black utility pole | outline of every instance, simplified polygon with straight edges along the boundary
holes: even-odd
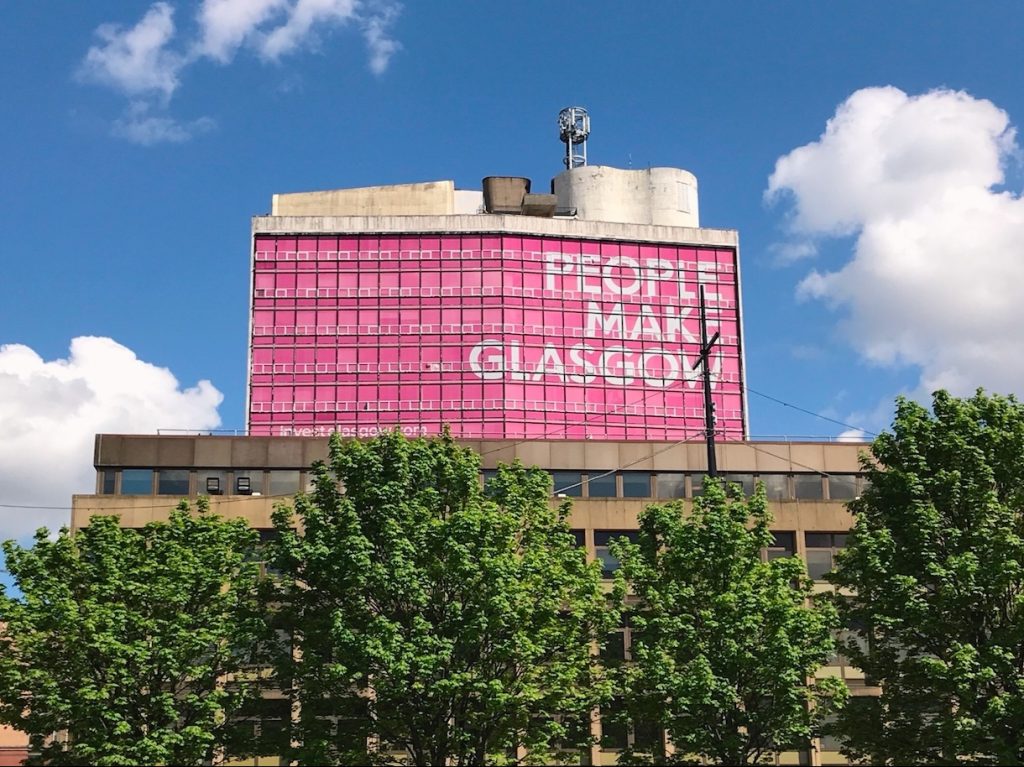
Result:
[[[707,322],[704,285],[699,287],[699,315],[701,334],[701,346],[700,353],[693,366],[693,370],[703,363],[702,375],[704,399],[705,431],[706,435],[708,476],[717,478],[717,467],[714,436],[715,417],[711,389],[710,353],[720,334],[717,330],[709,341],[707,333]]]

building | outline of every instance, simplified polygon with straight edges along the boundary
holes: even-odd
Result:
[[[175,497],[210,494],[214,510],[267,529],[274,503],[306,487],[309,465],[326,455],[328,433],[363,438],[394,427],[410,435],[436,434],[447,423],[456,437],[482,454],[484,474],[514,457],[552,472],[556,494],[576,498],[571,522],[581,546],[610,573],[618,565],[608,552],[608,539],[637,530],[637,514],[653,499],[696,497],[706,468],[704,388],[694,367],[702,348],[699,306],[703,294],[709,326],[717,335],[710,359],[718,469],[746,487],[763,480],[771,498],[776,544],[765,556],[793,553],[805,557],[811,574],[821,579],[852,522],[843,503],[859,494],[858,444],[750,440],[745,399],[738,233],[699,227],[697,183],[691,173],[670,167],[632,170],[586,165],[587,116],[572,108],[561,119],[567,170],[553,179],[550,194],[532,194],[527,178],[487,177],[479,191],[458,190],[451,181],[274,195],[271,214],[253,218],[247,436],[189,435],[97,435],[95,494],[74,496],[72,528],[84,526],[93,513],[118,513],[124,526],[137,527],[165,516]],[[614,764],[617,751],[637,733],[604,731],[604,744],[580,756],[588,764]],[[845,764],[827,740],[808,752],[782,755],[783,764]],[[821,673],[844,676],[858,694],[873,694],[860,673],[838,659]],[[629,653],[629,628],[612,651]]]

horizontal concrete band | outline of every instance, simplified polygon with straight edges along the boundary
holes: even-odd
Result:
[[[512,215],[486,214],[465,215],[353,216],[257,216],[252,219],[252,234],[329,234],[344,235],[367,234],[391,234],[408,236],[415,233],[460,235],[475,234],[569,237],[592,240],[618,240],[682,245],[689,244],[707,246],[738,247],[739,237],[737,230],[620,223],[558,218],[550,219]]]

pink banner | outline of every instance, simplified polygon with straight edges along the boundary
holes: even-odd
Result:
[[[397,426],[409,435],[436,434],[447,423],[457,437],[499,439],[538,438],[560,439],[674,440],[698,436],[704,428],[700,373],[692,369],[699,349],[698,286],[704,285],[711,331],[721,334],[711,362],[718,434],[730,440],[744,437],[736,259],[735,250],[567,239],[501,236],[341,237],[258,236],[255,243],[252,319],[249,424],[251,434],[368,436]]]

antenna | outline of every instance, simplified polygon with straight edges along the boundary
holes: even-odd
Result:
[[[566,148],[565,156],[563,162],[568,170],[587,165],[587,141],[590,131],[590,119],[586,109],[578,106],[574,106],[561,109],[558,119],[560,137]],[[581,147],[581,152],[577,154],[576,147]]]

